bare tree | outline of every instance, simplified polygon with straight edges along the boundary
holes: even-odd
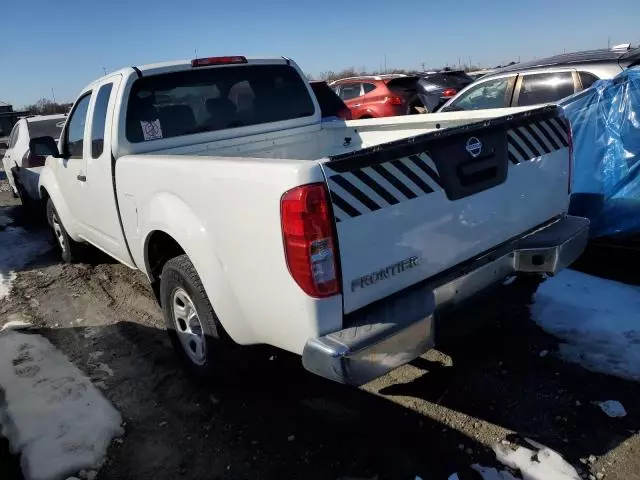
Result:
[[[72,104],[66,103],[62,104],[58,103],[46,98],[42,98],[33,104],[25,106],[25,110],[34,115],[47,115],[54,114],[65,113],[71,108]]]

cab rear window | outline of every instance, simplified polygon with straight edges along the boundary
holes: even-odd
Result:
[[[295,69],[287,65],[241,65],[219,68],[203,68],[139,78],[134,82],[129,100],[126,118],[126,134],[129,141],[134,143],[265,123],[308,117],[314,115],[314,105],[305,83]]]

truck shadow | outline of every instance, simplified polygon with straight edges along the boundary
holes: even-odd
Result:
[[[480,478],[469,472],[471,463],[493,464],[495,460],[492,452],[468,436],[379,396],[329,382],[305,372],[301,366],[299,357],[269,348],[257,348],[244,375],[219,382],[188,379],[179,365],[163,330],[125,321],[113,325],[98,327],[43,329],[38,332],[47,337],[87,374],[121,412],[126,422],[125,442],[112,445],[107,463],[101,472],[101,478],[171,479],[175,478],[360,479],[437,478],[447,478],[454,472],[462,473],[460,479]]]
[[[523,294],[515,288],[505,291],[489,305],[485,302],[471,304],[455,314],[440,319],[436,331],[438,350],[450,357],[452,365],[448,366],[439,361],[419,358],[412,365],[425,370],[425,374],[408,383],[390,385],[379,392],[384,395],[413,397],[435,403],[494,424],[535,440],[562,453],[568,462],[579,465],[579,459],[591,455],[604,455],[635,433],[640,427],[640,411],[634,410],[640,391],[640,385],[614,377],[588,371],[577,365],[562,361],[553,354],[557,347],[557,340],[544,332],[530,319]],[[596,403],[607,400],[617,400],[627,407],[628,415],[620,419],[608,418]],[[474,326],[471,330],[459,327],[465,320],[478,315],[487,315],[483,327]]]

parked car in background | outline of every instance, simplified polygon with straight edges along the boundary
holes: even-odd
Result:
[[[483,77],[463,90],[439,110],[444,112],[526,106],[556,102],[575,93],[590,87],[596,80],[613,78],[625,68],[640,59],[640,47],[632,50],[627,45],[608,49],[587,51],[557,55],[528,62],[516,64],[496,71]]]
[[[322,119],[333,119],[352,120],[352,115],[350,109],[335,92],[325,81],[310,81],[310,85],[315,95],[321,110]]]
[[[351,77],[338,80],[328,84],[349,108],[354,120],[358,119],[375,118],[403,115],[407,114],[416,97],[416,84],[418,77],[399,74]]]
[[[35,155],[30,151],[29,146],[30,139],[39,137],[48,136],[58,140],[66,119],[66,114],[54,115],[33,116],[20,119],[14,126],[9,137],[6,150],[2,161],[3,167],[15,197],[20,196],[22,203],[26,205],[39,198],[38,189],[38,182],[40,170],[44,165],[46,157]]]
[[[410,107],[410,113],[426,113],[435,111],[460,91],[473,82],[473,79],[463,71],[449,71],[445,70],[437,72],[427,72],[418,74],[418,78],[416,86],[416,92],[417,96],[414,102]]]

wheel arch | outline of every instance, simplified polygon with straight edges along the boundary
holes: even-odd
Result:
[[[143,243],[144,247],[144,267],[157,301],[162,306],[161,289],[161,271],[169,260],[181,255],[187,255],[194,267],[204,287],[208,299],[214,310],[219,321],[227,335],[237,343],[242,344],[256,343],[255,333],[246,320],[236,296],[225,275],[224,269],[214,251],[213,245],[209,243],[209,248],[206,256],[200,255],[203,251],[201,242],[208,240],[202,237],[199,242],[188,236],[182,236],[176,231],[166,228],[155,228],[146,235]]]

